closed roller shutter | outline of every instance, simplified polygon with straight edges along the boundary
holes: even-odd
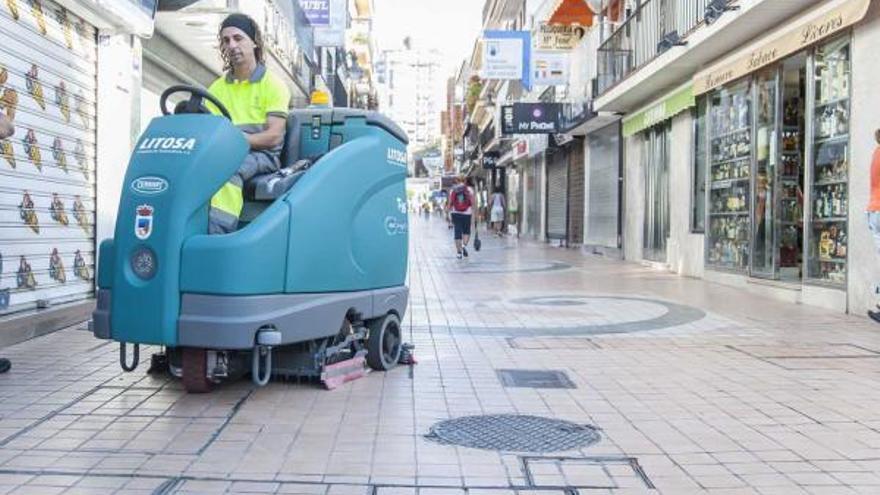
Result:
[[[566,240],[567,236],[568,179],[568,169],[569,155],[567,151],[560,149],[548,157],[547,174],[547,238]]]
[[[619,176],[619,124],[614,124],[590,135],[590,152],[589,209],[588,226],[586,236],[587,244],[612,248],[618,247]]]
[[[93,293],[94,258],[96,103],[96,29],[54,2],[7,0],[0,3],[0,30],[4,35],[0,50],[0,105],[15,125],[15,135],[0,142],[0,308],[0,315],[90,297]]]

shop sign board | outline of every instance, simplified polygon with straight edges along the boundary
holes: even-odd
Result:
[[[761,42],[708,69],[697,74],[694,78],[694,94],[699,95],[710,91],[757,70],[777,62],[788,56],[836,34],[859,21],[865,16],[870,5],[870,0],[845,0],[835,4],[827,3],[808,15],[803,21],[793,23],[794,27],[767,41]]]
[[[542,50],[569,51],[577,47],[586,34],[586,28],[575,25],[565,25],[549,24],[543,21],[538,28],[537,35],[535,41],[535,49]]]
[[[299,0],[299,3],[309,22],[313,26],[330,26],[330,0]]]
[[[562,112],[562,105],[558,103],[513,103],[515,104],[502,107],[502,135],[521,134],[554,134],[559,132]]]
[[[623,133],[624,137],[628,137],[673,117],[682,111],[695,105],[695,98],[693,92],[693,86],[689,83],[687,86],[672,93],[648,107],[634,113],[623,120]]]
[[[563,85],[567,84],[569,75],[569,55],[566,53],[544,51],[535,53],[533,67],[533,83],[537,85],[550,86]]]
[[[483,78],[491,80],[520,80],[526,89],[531,89],[530,75],[531,55],[531,33],[527,31],[485,31],[483,42]]]

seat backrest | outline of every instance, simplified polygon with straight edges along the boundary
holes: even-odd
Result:
[[[300,159],[300,140],[302,121],[300,117],[291,111],[287,119],[285,136],[281,156],[281,168],[287,168],[291,166]]]

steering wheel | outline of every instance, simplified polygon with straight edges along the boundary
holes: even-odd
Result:
[[[167,89],[162,93],[159,104],[163,115],[168,115],[172,114],[167,107],[167,101],[170,96],[177,93],[185,92],[190,94],[189,100],[182,102],[178,106],[173,113],[183,110],[179,113],[211,113],[204,104],[203,100],[205,99],[212,103],[221,113],[225,117],[231,121],[232,119],[228,111],[222,103],[214,96],[202,88],[186,85],[175,85]],[[183,107],[179,107],[182,103]]]

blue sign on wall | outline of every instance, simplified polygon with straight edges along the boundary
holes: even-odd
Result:
[[[328,26],[330,23],[330,0],[299,0],[300,5],[305,13],[307,18],[312,26]]]
[[[491,40],[520,40],[521,54],[517,52],[516,56],[521,58],[521,82],[525,89],[532,90],[531,71],[531,47],[532,43],[530,31],[504,31],[492,30],[490,31],[485,31],[483,35],[488,50],[491,51],[492,46]],[[501,56],[510,54],[498,52],[496,55]],[[488,52],[487,57],[493,54]]]

